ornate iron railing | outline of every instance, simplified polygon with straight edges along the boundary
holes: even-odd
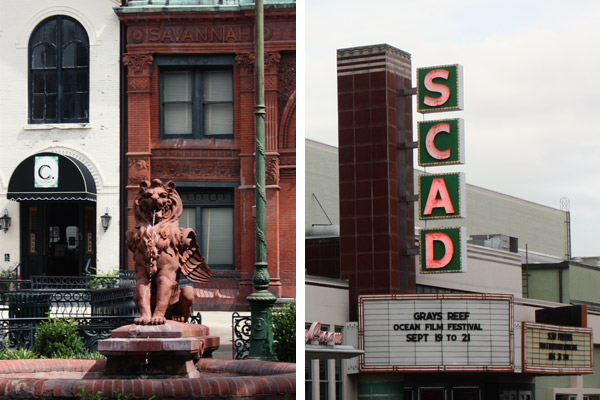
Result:
[[[127,315],[135,315],[137,312],[137,308],[133,301],[134,287],[120,287],[116,288],[90,291],[91,315],[96,316]]]
[[[97,351],[97,340],[106,339],[110,337],[111,331],[121,326],[133,323],[133,317],[129,316],[116,316],[112,317],[83,317],[71,318],[77,325],[78,332],[84,343],[85,347],[91,351]],[[40,322],[46,320],[45,318],[14,318],[0,320],[0,335],[3,339],[7,334],[9,338],[10,347],[17,348],[33,348],[35,337],[35,332]]]
[[[86,289],[95,289],[110,288],[135,285],[135,278],[132,271],[121,271],[118,276],[96,276],[92,275],[78,276],[31,276],[31,289],[59,289],[63,290]]]
[[[110,337],[110,332],[121,326],[133,323],[133,318],[137,315],[137,309],[133,301],[135,282],[133,272],[122,274],[118,278],[102,277],[100,281],[94,276],[70,277],[34,277],[30,280],[0,281],[0,339],[8,335],[11,347],[21,347],[32,348],[36,329],[40,322],[52,318],[66,318],[74,320],[78,327],[79,333],[86,347],[94,352],[97,348],[97,341]],[[191,316],[189,323],[202,324],[202,315],[198,312]],[[112,287],[95,290],[93,289],[99,281],[102,287],[106,283]]]
[[[249,316],[240,315],[237,311],[232,314],[232,326],[233,358],[236,359],[248,359],[250,342],[251,324],[251,317]]]

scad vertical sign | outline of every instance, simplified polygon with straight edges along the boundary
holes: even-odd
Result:
[[[446,174],[424,174],[419,177],[419,216],[420,220],[466,218],[466,188],[464,173],[448,173]],[[423,121],[418,123],[418,158],[420,167],[429,167],[464,164],[465,160],[464,143],[464,122],[461,118],[443,120]],[[461,65],[447,65],[417,69],[417,111],[421,113],[460,111],[464,109],[463,82],[463,70]],[[420,272],[425,273],[462,272],[466,270],[466,233],[464,228],[456,227],[446,227],[431,229],[422,229],[420,236]]]

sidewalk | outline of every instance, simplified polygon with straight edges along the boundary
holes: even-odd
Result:
[[[220,337],[220,346],[218,350],[213,353],[213,358],[218,359],[233,359],[232,346],[232,316],[233,312],[209,311],[201,311],[202,320],[202,324],[208,327],[211,335]],[[241,312],[240,315],[250,315],[250,312]]]

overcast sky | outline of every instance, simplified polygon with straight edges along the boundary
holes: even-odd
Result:
[[[570,200],[572,227],[572,255],[577,256],[600,256],[597,229],[600,225],[600,75],[597,71],[600,62],[600,1],[506,0],[488,1],[466,0],[381,0],[361,1],[307,0],[305,12],[306,28],[306,138],[337,146],[336,49],[383,43],[402,49],[412,55],[413,81],[415,68],[458,63],[464,67],[465,112],[426,114],[425,120],[459,117],[465,119],[466,165],[449,169],[465,172],[468,183],[559,209],[562,196]],[[413,109],[415,122],[424,118]],[[435,171],[446,172],[442,167]]]

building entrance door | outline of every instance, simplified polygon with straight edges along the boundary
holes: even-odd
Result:
[[[446,400],[445,392],[445,388],[444,387],[440,387],[438,388],[419,388],[418,392],[419,394],[418,400]]]
[[[95,267],[95,203],[81,201],[61,202],[42,201],[38,202],[22,202],[21,223],[21,244],[23,259],[21,274],[26,279],[33,275],[62,276],[73,276],[82,274],[87,264],[91,267]]]

